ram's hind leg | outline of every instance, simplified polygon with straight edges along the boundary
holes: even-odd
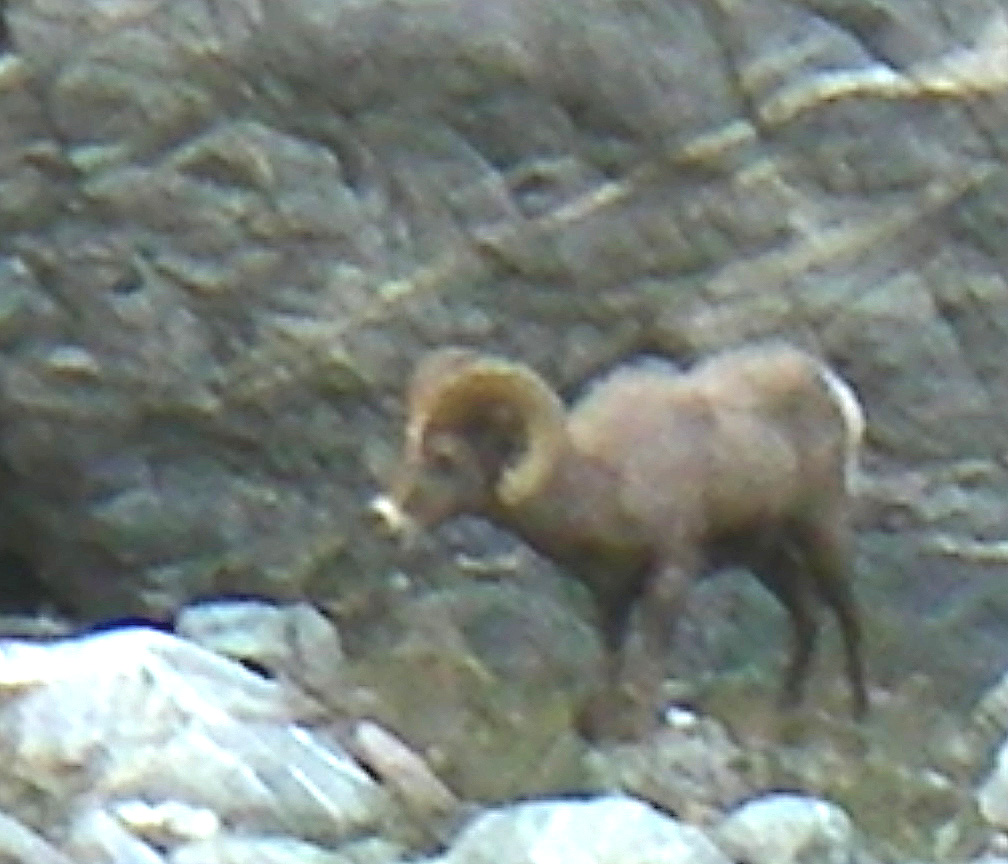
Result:
[[[791,628],[791,642],[789,659],[784,678],[780,701],[783,708],[794,708],[802,702],[815,648],[818,631],[818,623],[815,612],[815,599],[807,582],[805,557],[802,551],[792,546],[777,546],[767,551],[754,566],[755,575],[777,598],[788,614]]]
[[[860,613],[850,586],[850,543],[849,532],[843,520],[832,520],[810,531],[806,548],[806,556],[810,575],[821,598],[833,611],[837,619],[843,641],[847,679],[851,688],[852,712],[858,719],[866,714],[869,706],[863,662],[861,655],[862,634]]]

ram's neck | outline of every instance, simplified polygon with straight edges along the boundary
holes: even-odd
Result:
[[[542,554],[561,563],[592,558],[603,560],[613,557],[636,556],[641,544],[621,510],[616,479],[611,470],[574,452],[565,452],[558,460],[556,468],[538,493],[515,507],[498,506],[490,518],[517,535]]]

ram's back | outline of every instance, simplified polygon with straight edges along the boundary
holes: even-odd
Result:
[[[785,519],[807,507],[816,507],[820,496],[828,502],[837,498],[836,482],[842,483],[844,428],[836,400],[821,380],[822,365],[814,357],[788,345],[771,343],[718,354],[682,374],[673,367],[651,363],[623,365],[599,381],[572,410],[568,421],[571,443],[577,450],[610,467],[620,487],[620,500],[629,516],[673,537],[694,537],[710,530],[729,531]]]

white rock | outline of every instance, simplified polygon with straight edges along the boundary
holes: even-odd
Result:
[[[702,831],[663,814],[644,802],[622,796],[610,796],[585,801],[559,800],[525,803],[492,811],[478,818],[466,828],[437,864],[596,864],[729,864],[728,860]]]
[[[748,864],[797,864],[807,862],[819,864],[846,864],[850,861],[853,838],[852,824],[847,814],[835,804],[810,796],[782,793],[766,795],[742,805],[724,819],[716,831],[715,838],[720,846],[733,860],[744,861]]]
[[[21,864],[21,862],[36,864],[75,864],[74,860],[61,852],[33,830],[5,813],[0,812],[0,861]]]
[[[1001,745],[998,752],[994,768],[981,785],[977,792],[977,801],[979,809],[984,818],[995,827],[1003,830],[1008,829],[1008,740]]]
[[[174,844],[182,840],[206,839],[216,834],[221,828],[220,818],[211,810],[201,807],[193,807],[177,801],[167,801],[154,805],[136,799],[119,802],[114,807],[114,812],[121,822],[133,832],[160,845]]]
[[[460,802],[452,792],[433,772],[425,760],[401,739],[379,724],[369,720],[364,720],[356,724],[348,746],[355,757],[394,792],[413,813],[433,815],[449,814],[459,807]]]
[[[68,815],[93,811],[109,817],[121,831],[131,826],[137,838],[153,836],[160,819],[159,843],[178,843],[213,830],[213,819],[241,831],[290,834],[309,840],[334,842],[375,829],[388,817],[389,795],[340,747],[323,741],[291,720],[283,688],[234,662],[174,636],[146,628],[129,628],[45,645],[0,641],[0,747],[14,775],[28,777],[59,801]],[[122,802],[146,802],[151,809],[145,815]],[[116,841],[112,831],[101,830],[99,846]]]
[[[177,616],[175,629],[178,634],[204,647],[233,659],[254,662],[278,677],[295,681],[311,692],[324,692],[339,684],[339,673],[345,657],[337,629],[317,608],[305,602],[282,605],[260,600],[225,600],[201,603],[183,609]]]
[[[129,862],[133,864],[163,864],[164,860],[151,844],[131,833],[118,819],[99,809],[88,809],[73,821],[65,847],[77,862]]]
[[[268,837],[222,837],[209,841],[190,844],[175,851],[169,859],[170,864],[348,864],[349,859],[345,854],[292,838]]]

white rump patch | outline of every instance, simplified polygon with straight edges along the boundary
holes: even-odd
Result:
[[[845,464],[845,481],[848,493],[854,494],[858,491],[860,483],[859,452],[866,431],[866,419],[860,400],[850,385],[830,368],[824,364],[820,366],[820,376],[841,411],[847,434]]]

